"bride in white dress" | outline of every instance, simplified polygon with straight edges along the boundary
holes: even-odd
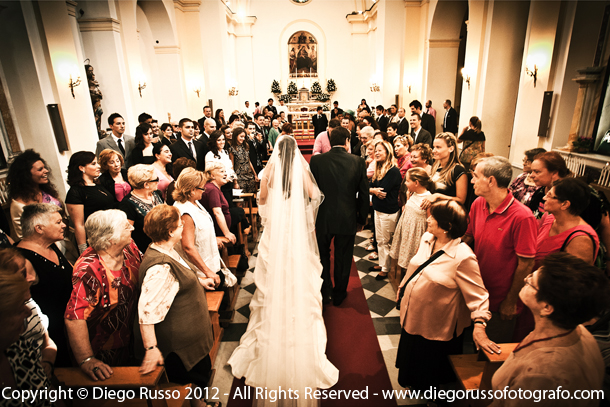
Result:
[[[278,140],[272,155],[262,175],[259,197],[259,211],[264,229],[258,248],[259,252],[254,277],[257,288],[250,303],[250,317],[247,330],[228,362],[231,366],[233,375],[238,378],[245,377],[246,384],[270,390],[292,390],[293,399],[276,400],[256,398],[252,391],[255,406],[315,406],[319,402],[305,397],[306,390],[313,391],[332,387],[338,381],[338,370],[326,358],[326,331],[322,317],[321,276],[322,270],[314,231],[316,214],[323,197],[305,161],[297,147],[295,139],[290,136],[282,136]]]

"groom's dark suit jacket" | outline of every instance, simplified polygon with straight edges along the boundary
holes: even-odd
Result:
[[[342,147],[333,147],[329,152],[317,155],[311,157],[310,169],[325,197],[319,209],[316,224],[316,232],[326,234],[353,235],[357,233],[357,224],[366,224],[370,204],[366,171],[366,164],[364,159],[349,153]]]

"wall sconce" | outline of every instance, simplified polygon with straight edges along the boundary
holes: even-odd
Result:
[[[463,80],[467,83],[469,91],[470,89],[470,82],[471,78],[467,71],[466,72],[466,68],[465,67],[461,69],[461,74],[463,78]]]
[[[80,77],[78,77],[76,81],[73,81],[71,76],[70,74],[69,81],[69,87],[71,90],[72,97],[75,98],[74,89],[74,87],[76,87],[80,85],[81,83]]]
[[[197,95],[198,99],[200,96],[200,94],[201,88],[198,88],[194,89],[194,91]]]
[[[228,92],[229,94],[229,96],[237,96],[239,91],[236,87],[231,87]]]
[[[370,87],[371,92],[378,92],[380,91],[380,87],[376,84],[378,83],[372,83]]]
[[[146,88],[146,82],[143,83],[139,82],[138,85],[138,89],[140,97],[142,98],[142,90]]]
[[[534,70],[530,70],[526,64],[526,71],[525,69],[526,74],[532,77],[533,79],[534,87],[536,87],[536,85],[538,69],[536,64],[534,64],[533,69]]]

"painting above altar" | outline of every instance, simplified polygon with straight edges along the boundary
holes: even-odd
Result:
[[[310,33],[306,31],[298,31],[291,36],[288,42],[289,70],[291,78],[299,78],[316,77],[318,76],[317,67],[317,42],[314,36]]]

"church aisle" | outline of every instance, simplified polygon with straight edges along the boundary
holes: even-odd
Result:
[[[388,280],[380,281],[375,280],[376,272],[368,272],[368,268],[376,263],[363,258],[369,254],[364,248],[372,235],[370,231],[366,230],[357,234],[354,252],[354,258],[366,300],[391,384],[393,390],[402,390],[397,381],[397,370],[394,366],[400,334],[399,313],[395,308],[395,293]],[[250,259],[250,268],[242,280],[240,293],[237,301],[235,318],[233,322],[225,331],[215,364],[216,373],[212,387],[219,388],[218,397],[226,407],[229,398],[229,394],[233,383],[233,377],[227,362],[233,351],[238,345],[241,337],[246,331],[250,311],[249,304],[256,287],[253,282],[253,273],[258,253],[257,246],[252,250],[253,254]],[[424,401],[406,399],[408,400],[397,400],[397,405],[425,405]]]

